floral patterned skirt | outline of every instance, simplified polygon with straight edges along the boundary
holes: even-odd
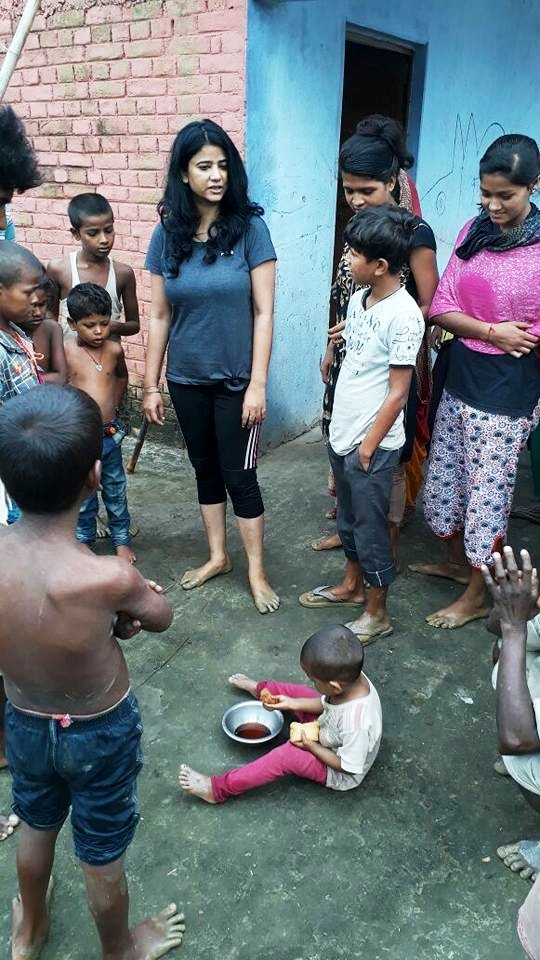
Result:
[[[531,417],[511,417],[477,410],[452,396],[445,390],[440,401],[432,438],[424,494],[424,509],[426,520],[437,537],[447,539],[458,533],[463,533],[465,550],[468,562],[474,569],[490,562],[492,553],[504,544],[515,484],[519,455],[531,429]]]

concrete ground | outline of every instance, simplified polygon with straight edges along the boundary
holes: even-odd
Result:
[[[407,563],[442,552],[418,517],[403,531],[401,552],[404,569],[390,596],[396,633],[368,648],[365,667],[382,697],[385,736],[376,765],[360,789],[341,795],[300,780],[282,781],[216,808],[182,795],[177,785],[178,764],[185,760],[205,772],[219,772],[257,755],[257,748],[235,746],[220,730],[222,712],[243,695],[230,689],[225,678],[234,671],[302,681],[297,655],[306,636],[334,619],[332,610],[309,611],[296,602],[300,591],[334,580],[342,568],[341,552],[318,554],[309,549],[310,540],[324,531],[326,457],[318,432],[314,431],[266,455],[259,466],[268,519],[267,554],[270,579],[284,599],[279,613],[263,617],[255,611],[246,588],[245,565],[236,531],[230,522],[234,572],[188,594],[176,587],[169,593],[176,620],[165,636],[140,635],[124,646],[144,717],[146,765],[140,779],[141,824],[127,862],[135,922],[174,899],[185,909],[188,928],[180,955],[186,960],[353,960],[517,960],[523,956],[515,931],[516,911],[530,888],[497,861],[497,845],[540,832],[540,823],[510,782],[492,772],[496,753],[493,694],[490,685],[490,639],[480,623],[455,632],[436,631],[424,622],[424,616],[457,595],[458,585],[426,580],[407,572]],[[141,529],[135,542],[141,571],[167,585],[205,556],[190,466],[183,452],[149,440],[129,485],[130,504]],[[82,876],[73,858],[68,827],[59,840],[51,936],[42,960],[91,960],[100,956],[91,920],[85,907]],[[14,840],[0,845],[0,928],[3,943],[8,944],[10,894],[15,890]],[[537,552],[538,528],[516,520],[509,540]],[[0,774],[0,810],[9,806],[9,775]],[[520,485],[529,486],[528,461],[521,471]]]

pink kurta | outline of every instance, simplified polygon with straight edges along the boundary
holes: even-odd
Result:
[[[462,260],[456,256],[455,249],[463,242],[473,221],[471,219],[460,231],[451,257],[441,279],[430,308],[430,319],[452,311],[462,313],[491,325],[507,321],[521,321],[531,323],[528,331],[540,337],[540,243],[515,248],[504,252],[480,251],[468,260]],[[487,354],[503,354],[502,350],[490,343],[471,338],[462,338],[461,342],[470,349]]]

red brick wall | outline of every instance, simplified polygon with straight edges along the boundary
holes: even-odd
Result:
[[[169,148],[175,133],[190,120],[207,116],[222,124],[242,150],[244,136],[246,0],[186,0],[94,5],[87,0],[85,9],[64,9],[53,16],[37,16],[5,98],[23,119],[44,168],[46,181],[40,189],[14,199],[12,210],[19,242],[31,248],[44,262],[73,248],[66,213],[67,201],[76,193],[95,190],[107,196],[114,210],[116,222],[115,257],[131,264],[136,271],[143,326],[141,336],[124,341],[132,384],[136,389],[144,370],[145,323],[149,312],[149,282],[142,266],[151,231],[157,219],[156,205],[161,193]],[[0,40],[6,42],[15,25],[8,20],[0,20]]]

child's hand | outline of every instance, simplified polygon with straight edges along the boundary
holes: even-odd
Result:
[[[367,452],[364,448],[364,443],[359,445],[358,451],[360,464],[363,470],[367,473],[369,469],[370,464],[373,457],[373,452]]]
[[[264,708],[270,711],[278,710],[285,711],[290,711],[294,710],[293,701],[288,697],[281,695],[276,694],[275,697],[276,703],[263,703]]]
[[[163,588],[156,582],[152,580],[148,579],[146,579],[146,583],[148,587],[158,594],[163,593]]]
[[[113,631],[115,638],[123,640],[129,640],[138,633],[142,629],[142,625],[140,621],[132,618],[129,614],[120,611],[117,615]]]
[[[312,753],[316,752],[312,749],[317,747],[317,743],[307,738],[304,731],[302,729],[301,734],[301,741],[296,741],[292,744],[300,749]]]

